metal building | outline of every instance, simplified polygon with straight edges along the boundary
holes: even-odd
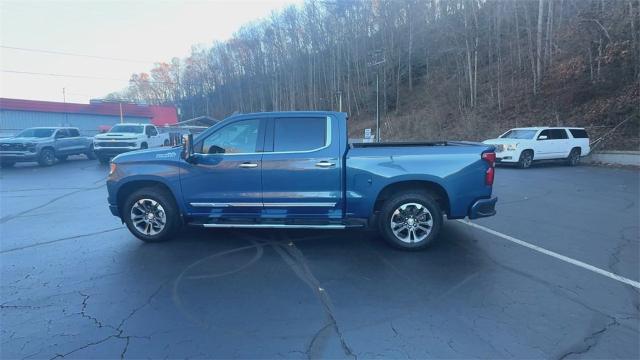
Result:
[[[79,128],[82,135],[87,136],[93,136],[102,129],[107,129],[120,122],[151,123],[160,126],[177,124],[177,115],[175,107],[171,106],[143,105],[127,103],[120,103],[93,101],[89,104],[66,103],[0,98],[0,136],[8,136],[30,127],[63,126],[71,126]]]

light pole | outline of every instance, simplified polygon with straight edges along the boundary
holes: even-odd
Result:
[[[379,104],[379,66],[385,63],[384,53],[380,49],[373,54],[374,58],[372,62],[368,66],[375,67],[376,73],[376,142],[380,142],[380,116],[379,111],[380,113]],[[381,54],[383,56],[380,58]]]

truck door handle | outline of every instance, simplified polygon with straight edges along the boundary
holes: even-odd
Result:
[[[333,163],[326,161],[321,161],[315,164],[316,167],[320,167],[325,168],[335,166],[335,163]]]
[[[258,164],[256,163],[245,162],[239,165],[242,168],[254,168],[258,166]]]

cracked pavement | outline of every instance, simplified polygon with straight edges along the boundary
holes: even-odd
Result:
[[[506,241],[458,222],[446,222],[440,239],[429,250],[412,254],[387,247],[374,233],[363,231],[257,231],[184,229],[178,239],[164,244],[145,244],[135,239],[107,209],[104,181],[108,169],[92,161],[73,159],[45,169],[25,163],[0,172],[0,357],[10,359],[98,358],[425,358],[606,358],[635,359],[640,357],[640,292],[634,288]],[[494,193],[500,197],[497,216],[476,221],[484,226],[637,281],[640,277],[639,219],[640,173],[636,170],[583,166],[572,168],[554,165],[539,165],[527,170],[498,168]]]

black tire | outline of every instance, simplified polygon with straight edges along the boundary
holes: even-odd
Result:
[[[4,162],[0,162],[0,168],[10,168],[14,166],[16,162],[14,161],[2,161]]]
[[[164,140],[163,146],[168,147],[166,146],[170,146],[170,142],[167,138],[166,140]]]
[[[85,154],[85,155],[89,160],[93,160],[96,159],[96,155],[94,151],[94,147],[93,144],[91,144],[88,151]]]
[[[578,148],[573,148],[570,153],[566,160],[567,165],[570,166],[578,166],[580,162],[580,149]]]
[[[145,141],[143,144],[142,142],[140,149],[148,149],[148,145]]]
[[[378,228],[379,232],[388,243],[393,246],[400,249],[413,251],[423,249],[432,243],[437,238],[443,223],[443,215],[442,211],[432,195],[427,192],[423,192],[417,190],[402,192],[393,195],[383,203],[378,220]],[[428,213],[422,212],[425,216],[422,220],[428,221],[426,214],[431,218],[431,223],[428,234],[421,230],[415,230],[413,242],[409,229],[405,230],[409,238],[401,239],[402,230],[397,237],[392,228],[392,219],[397,220],[398,216],[402,217],[400,213],[396,213],[396,210],[401,211],[402,206],[407,206],[403,211],[412,212],[410,206],[417,210],[418,208],[414,205],[419,205],[426,209]],[[416,220],[421,216],[416,213],[411,213],[410,218],[416,216]],[[426,235],[424,238],[418,239],[416,235],[422,236]]]
[[[530,150],[524,150],[520,155],[519,160],[517,164],[519,168],[524,169],[529,168],[531,165],[533,161],[533,152]]]
[[[63,162],[67,160],[68,159],[68,155],[57,155],[56,158],[61,162]]]
[[[149,242],[161,242],[171,239],[180,228],[181,222],[178,208],[172,195],[162,188],[156,187],[145,187],[134,192],[127,197],[121,210],[121,216],[132,234],[142,241]],[[132,207],[142,204],[144,208],[145,201],[149,205],[148,201],[155,202],[160,205],[153,208],[159,212],[154,215],[157,220],[161,208],[164,213],[166,219],[164,227],[155,234],[149,234],[145,233],[136,226],[132,218]],[[133,210],[133,214],[139,214],[140,205],[137,209]],[[157,231],[154,226],[151,231]],[[148,228],[143,223],[143,227]]]
[[[110,158],[106,156],[98,156],[98,161],[99,159],[100,164],[104,165],[108,165],[110,161]]]
[[[56,156],[55,158],[55,153],[52,149],[48,148],[46,148],[41,151],[38,157],[38,161],[39,165],[44,166],[52,166],[55,162]]]

